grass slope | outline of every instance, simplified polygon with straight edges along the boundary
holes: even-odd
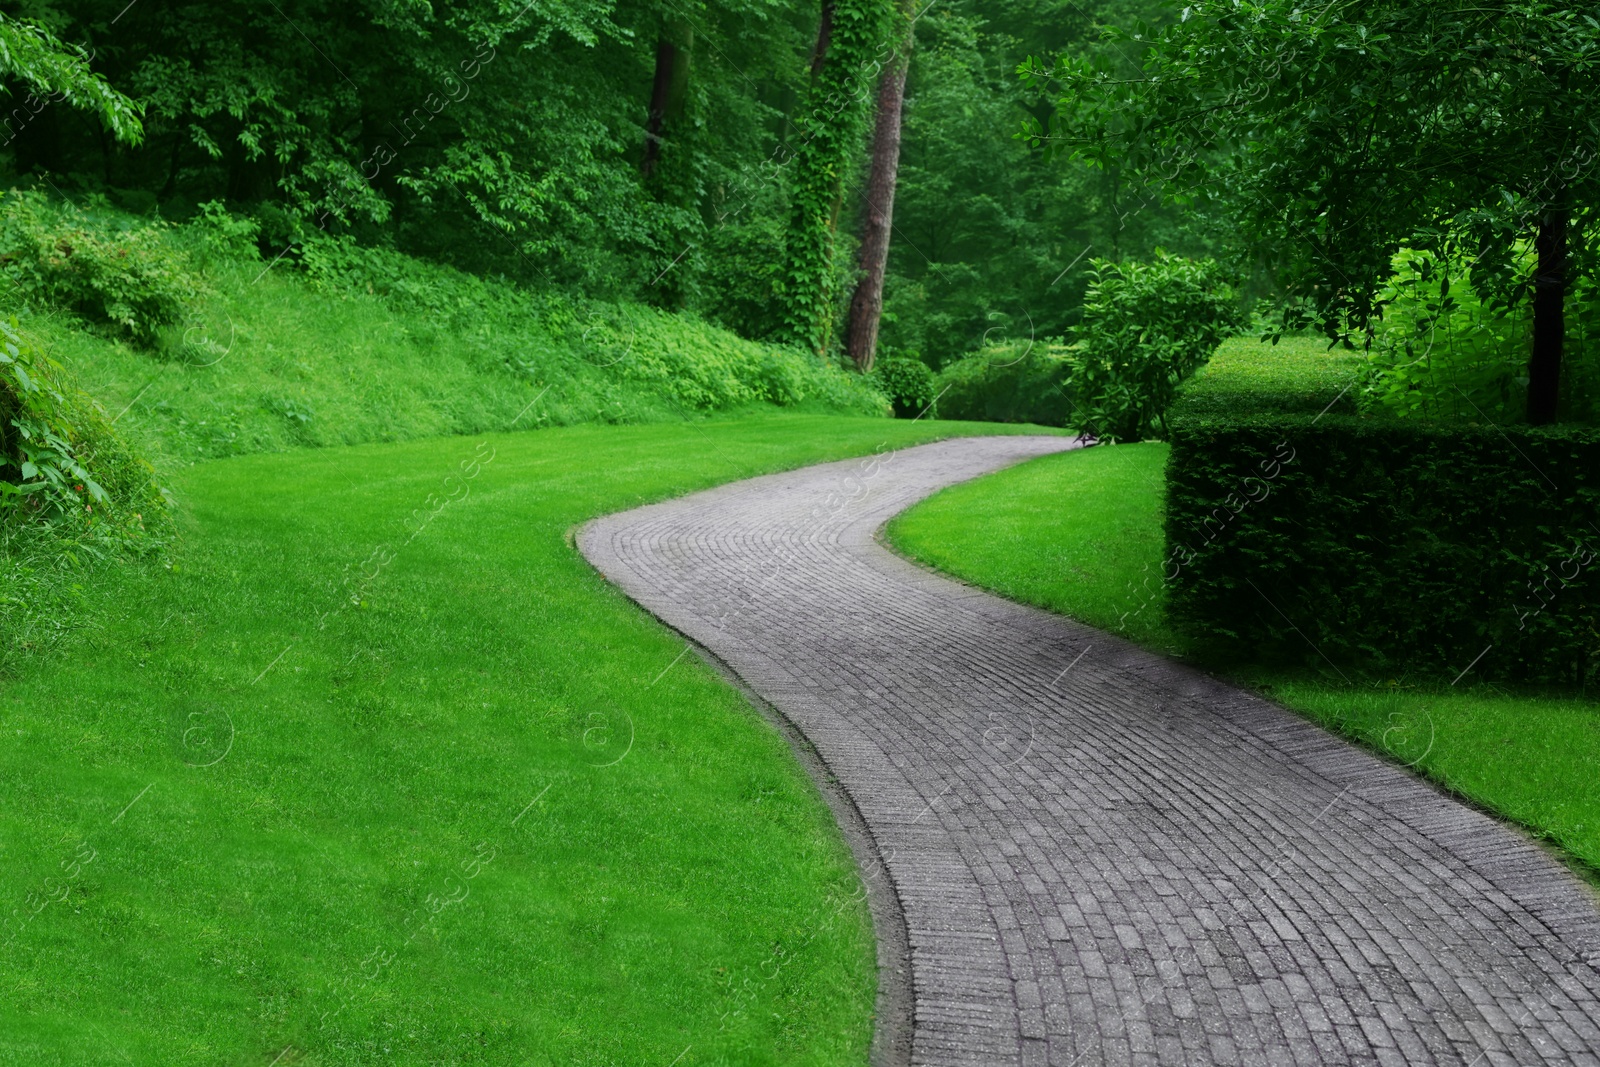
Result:
[[[400,256],[397,268],[440,275],[439,285],[427,292],[446,305],[453,283],[478,299],[452,311],[314,284],[285,265],[262,274],[265,264],[224,262],[214,267],[211,295],[194,306],[186,323],[169,331],[159,352],[146,351],[87,329],[63,312],[23,313],[24,335],[66,365],[160,468],[203,459],[275,451],[588,423],[646,424],[759,405],[765,396],[800,410],[871,414],[884,402],[861,381],[805,355],[748,342],[691,318],[637,306],[573,309],[557,302],[544,322],[535,297],[474,280]]]
[[[888,402],[870,380],[799,349],[749,341],[693,317],[641,305],[599,302],[557,289],[532,290],[388,251],[325,238],[307,242],[296,259],[260,260],[253,242],[225,238],[207,218],[170,227],[100,207],[88,211],[13,194],[0,210],[0,306],[16,316],[25,343],[64,365],[62,385],[82,387],[120,437],[153,463],[161,485],[192,462],[247,454],[582,424],[647,424],[738,413],[819,412],[853,415],[888,414]],[[82,550],[64,528],[16,538],[0,514],[0,675],[93,620],[81,594],[102,582],[123,551]],[[163,326],[151,320],[136,347],[112,323],[96,320],[94,290],[81,291],[91,272],[68,266],[57,249],[95,247],[101,264],[144,265],[120,281],[138,292],[155,276],[182,290],[181,321]],[[35,275],[42,273],[67,287],[46,303]],[[159,521],[149,506],[117,499],[119,519],[137,512]],[[93,444],[85,454],[91,475],[110,485]],[[0,412],[10,396],[0,384]]]
[[[185,530],[168,568],[120,571],[99,590],[108,620],[0,687],[0,885],[0,1063],[9,1064],[835,1064],[862,1062],[870,1037],[875,955],[858,877],[827,811],[776,733],[674,636],[600,579],[567,543],[572,528],[590,517],[748,475],[966,432],[1022,428],[791,416],[632,427],[594,427],[254,456],[197,464],[174,478]]]
[[[900,551],[974,584],[1108,630],[1166,653],[1181,647],[1161,615],[1161,510],[1167,445],[1147,442],[1049,456],[945,490],[898,517],[889,527],[889,539]],[[1594,870],[1600,867],[1600,710],[1590,701],[1505,692],[1493,688],[1389,678],[1357,685],[1323,677],[1255,674],[1241,679],[1304,715],[1428,776],[1456,793],[1553,841]]]

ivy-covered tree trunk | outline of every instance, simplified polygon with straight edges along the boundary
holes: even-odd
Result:
[[[785,336],[793,343],[805,345],[821,355],[828,350],[834,317],[834,266],[835,232],[845,177],[858,147],[862,121],[877,76],[892,55],[886,45],[893,8],[891,0],[825,0],[806,101],[795,122],[798,143],[792,159],[791,212],[785,258],[779,281]]]
[[[883,290],[893,224],[893,214],[900,150],[904,94],[910,54],[914,44],[914,28],[909,9],[903,9],[896,50],[882,73],[878,94],[869,176],[866,188],[858,262],[860,276],[851,300],[846,330],[846,351],[861,372],[872,370],[883,306]]]
[[[1535,244],[1537,259],[1533,300],[1533,342],[1529,370],[1527,417],[1532,425],[1543,425],[1555,421],[1557,414],[1565,332],[1564,301],[1567,284],[1567,243],[1568,213],[1564,204],[1557,202],[1541,218]]]

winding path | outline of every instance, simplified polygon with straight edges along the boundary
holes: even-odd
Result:
[[[584,555],[638,602],[707,650],[802,733],[858,812],[868,834],[855,845],[865,875],[900,912],[877,910],[887,990],[874,1059],[922,1064],[1600,1064],[1600,916],[1587,888],[1525,838],[1272,704],[1090,629],[930,574],[883,549],[873,537],[885,520],[938,488],[1072,445],[1061,437],[994,437],[956,440],[751,480],[594,521],[579,536]],[[896,926],[908,944],[910,993],[898,1007],[894,937]]]

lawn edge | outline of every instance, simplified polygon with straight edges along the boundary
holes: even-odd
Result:
[[[723,659],[633,598],[624,588],[612,582],[579,546],[592,526],[610,516],[597,516],[568,529],[564,540],[600,582],[615,590],[652,622],[683,641],[715,674],[743,697],[754,717],[779,734],[816,794],[827,808],[851,856],[857,877],[864,888],[871,922],[876,961],[876,986],[872,1015],[873,1033],[868,1061],[871,1067],[910,1067],[914,1001],[908,928],[899,894],[891,878],[865,878],[868,870],[887,871],[885,860],[861,812],[809,738],[782,711],[754,691]]]

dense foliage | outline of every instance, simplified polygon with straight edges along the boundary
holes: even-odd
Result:
[[[1145,256],[1156,246],[1204,251],[1179,214],[1154,203],[1142,181],[1081,166],[1060,169],[1012,136],[1023,117],[1044,112],[1013,71],[1029,52],[1121,55],[1096,39],[1098,22],[1161,17],[1157,0],[1048,1],[966,0],[911,10],[886,0],[834,0],[824,34],[817,4],[792,0],[707,0],[665,7],[622,0],[520,5],[461,0],[421,7],[384,0],[154,5],[81,0],[38,0],[18,7],[30,22],[0,23],[16,36],[81,44],[72,85],[48,65],[31,78],[10,67],[18,100],[0,154],[0,173],[47,179],[66,194],[101,193],[129,211],[183,221],[211,201],[258,217],[263,255],[295,261],[317,235],[343,235],[531,285],[692,310],[751,339],[790,340],[828,350],[851,278],[850,251],[860,202],[864,122],[894,17],[917,16],[883,342],[935,368],[995,340],[1056,336],[1076,321],[1088,255]],[[143,141],[119,145],[104,129]]]
[[[153,344],[161,328],[176,324],[201,287],[182,248],[168,238],[166,223],[135,220],[119,212],[86,212],[69,204],[53,203],[39,192],[14,191],[0,201],[0,269],[26,299],[48,302],[81,313],[88,319],[147,346]]]
[[[1508,300],[1526,293],[1531,279],[1515,267],[1519,240],[1530,238],[1549,208],[1561,206],[1581,231],[1600,185],[1595,168],[1600,131],[1591,106],[1600,76],[1600,26],[1582,5],[1560,2],[1502,4],[1345,0],[1306,9],[1295,0],[1204,0],[1186,7],[1181,19],[1156,31],[1137,29],[1116,38],[1143,53],[1143,77],[1134,80],[1094,59],[1063,54],[1053,67],[1031,63],[1033,77],[1056,81],[1059,107],[1051,136],[1087,159],[1161,175],[1181,197],[1223,209],[1248,238],[1277,258],[1289,288],[1309,300],[1333,333],[1368,322],[1399,243],[1454,254],[1482,290]]]
[[[1532,342],[1533,318],[1526,303],[1510,305],[1480,295],[1468,278],[1451,272],[1451,264],[1426,252],[1406,248],[1395,254],[1392,275],[1378,295],[1383,316],[1373,326],[1361,396],[1368,407],[1388,414],[1439,421],[1517,422],[1526,406],[1528,353]],[[1600,411],[1600,296],[1590,279],[1581,279],[1569,296],[1564,317],[1566,352],[1560,414],[1564,421],[1592,422]],[[1531,247],[1523,246],[1516,259],[1523,273],[1532,274],[1535,256]]]
[[[1099,40],[1101,23],[1163,22],[1172,11],[1153,0],[956,0],[927,7],[919,19],[909,79],[883,342],[896,351],[918,354],[936,368],[982,347],[1061,337],[1078,323],[1091,257],[1148,259],[1160,246],[1190,256],[1205,256],[1215,240],[1188,215],[1160,202],[1148,180],[1114,164],[1103,169],[1077,161],[1053,160],[1014,135],[1024,119],[1046,115],[1050,104],[1015,75],[1023,57],[1041,52],[1102,57],[1104,62],[1132,75],[1138,49]]]
[[[93,51],[95,69],[143,104],[145,140],[139,149],[119,149],[101,139],[93,122],[50,106],[12,133],[13,167],[25,173],[50,172],[64,188],[106,188],[126,206],[181,217],[208,200],[282,208],[263,236],[274,256],[310,232],[347,232],[531,281],[579,283],[598,295],[654,289],[667,302],[693,290],[696,253],[711,218],[740,198],[778,138],[776,103],[800,83],[810,18],[780,0],[724,0],[673,7],[599,0],[563,5],[457,0],[430,6],[375,0],[349,5],[307,0],[260,5],[237,2],[126,5],[95,0],[46,0],[27,5],[27,16]],[[693,58],[681,105],[659,135],[660,157],[648,181],[641,168],[658,41],[688,34]]]

